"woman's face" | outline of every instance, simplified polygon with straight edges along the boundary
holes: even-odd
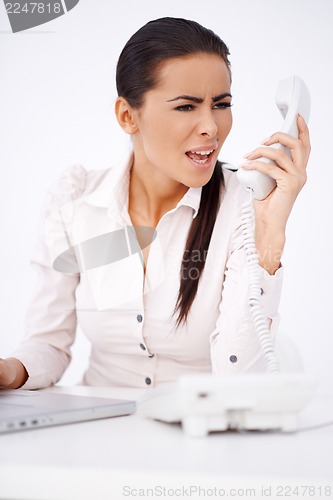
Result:
[[[230,75],[227,67],[222,58],[216,55],[201,53],[195,55],[171,59],[164,62],[159,69],[157,86],[145,94],[143,104],[134,114],[137,127],[134,137],[134,151],[135,163],[146,167],[157,176],[161,182],[175,181],[189,187],[197,187],[205,185],[211,177],[218,156],[224,142],[230,131],[232,123],[230,84]]]

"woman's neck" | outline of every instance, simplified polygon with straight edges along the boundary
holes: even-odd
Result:
[[[165,213],[174,208],[187,191],[188,187],[172,179],[166,177],[164,173],[159,171],[153,166],[139,164],[134,159],[134,163],[130,171],[129,196],[129,205],[128,209],[132,219],[134,218],[144,225],[156,227],[158,222]]]

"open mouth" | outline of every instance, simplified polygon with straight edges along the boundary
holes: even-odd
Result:
[[[214,151],[214,149],[210,150],[197,152],[198,151],[187,151],[186,154],[190,159],[197,163],[201,165],[203,165],[208,162],[211,156]]]

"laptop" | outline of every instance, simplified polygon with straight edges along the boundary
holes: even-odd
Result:
[[[36,428],[67,424],[133,414],[136,410],[136,401],[73,395],[55,393],[44,391],[19,390],[0,390],[0,434]]]

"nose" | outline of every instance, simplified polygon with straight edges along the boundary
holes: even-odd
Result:
[[[199,122],[198,123],[198,134],[204,136],[214,138],[217,136],[218,128],[214,114],[213,110],[209,109],[210,110],[205,110],[201,113]]]

